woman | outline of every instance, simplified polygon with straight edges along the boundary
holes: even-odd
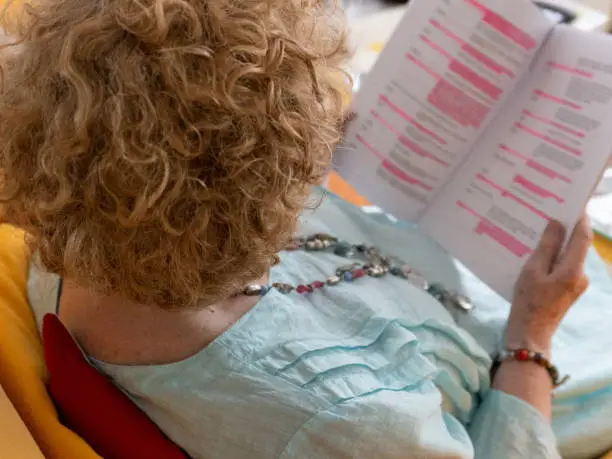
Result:
[[[18,45],[3,49],[3,85],[0,97],[0,166],[3,170],[2,205],[5,220],[27,230],[40,262],[30,272],[30,303],[38,317],[55,310],[96,366],[112,378],[178,444],[194,457],[219,458],[551,458],[559,456],[550,424],[552,383],[560,382],[545,364],[551,359],[551,339],[562,318],[587,286],[582,269],[591,234],[584,220],[575,228],[566,251],[560,254],[564,230],[552,222],[519,281],[505,335],[504,348],[518,353],[501,361],[490,388],[490,355],[460,323],[469,321],[405,278],[405,265],[386,266],[372,245],[404,257],[449,289],[457,272],[430,241],[414,232],[379,225],[345,204],[327,199],[316,212],[302,214],[301,234],[329,232],[369,247],[343,244],[324,234],[291,242],[301,210],[308,204],[311,187],[322,181],[341,133],[343,79],[338,75],[346,52],[341,19],[317,4],[288,0],[104,0],[43,0],[28,11]]]

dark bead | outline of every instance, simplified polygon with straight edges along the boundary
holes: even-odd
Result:
[[[279,292],[283,294],[287,294],[294,290],[294,288],[292,285],[284,283],[274,283],[273,285]]]
[[[553,367],[548,368],[549,374],[550,374],[552,379],[553,379],[553,383],[557,383],[559,380],[559,373],[556,367],[553,366]]]
[[[394,266],[393,265],[390,269],[390,273],[395,276],[400,277],[404,277],[404,274],[402,269],[398,267]]]
[[[344,257],[350,257],[354,256],[354,252],[353,247],[349,244],[341,243],[343,244],[338,244],[334,249],[334,254]]]
[[[427,291],[430,295],[439,300],[441,300],[444,298],[446,291],[442,285],[437,283],[432,283],[434,284],[429,285]]]

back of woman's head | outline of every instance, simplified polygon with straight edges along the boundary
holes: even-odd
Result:
[[[41,0],[24,12],[23,29],[15,33],[18,44],[0,50],[0,168],[3,174],[0,195],[3,219],[27,230],[45,268],[103,294],[116,293],[132,301],[168,308],[192,307],[214,301],[241,290],[245,283],[263,274],[294,229],[296,219],[312,185],[321,181],[329,165],[331,153],[338,140],[344,80],[338,71],[346,52],[341,20],[321,5],[305,0]]]

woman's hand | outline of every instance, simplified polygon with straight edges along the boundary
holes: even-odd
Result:
[[[506,331],[506,349],[526,348],[549,355],[552,338],[562,320],[571,307],[587,288],[588,280],[584,273],[584,261],[593,237],[587,218],[583,217],[575,228],[566,249],[562,251],[563,242],[565,238],[565,230],[559,222],[551,221],[543,234],[538,246],[524,267],[516,286],[515,294]]]

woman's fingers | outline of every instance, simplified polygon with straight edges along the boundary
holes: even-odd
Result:
[[[592,231],[587,217],[583,216],[574,229],[565,251],[558,260],[558,263],[554,270],[554,275],[560,280],[571,281],[580,279],[583,275],[584,263],[589,249],[592,242]]]
[[[543,234],[537,247],[533,253],[529,262],[531,268],[538,272],[547,274],[551,272],[554,265],[559,255],[565,236],[565,230],[562,224],[555,220],[550,220]]]

